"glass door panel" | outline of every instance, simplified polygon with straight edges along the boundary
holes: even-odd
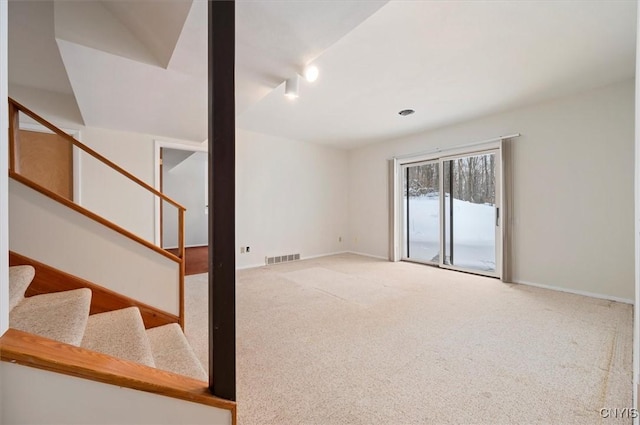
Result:
[[[498,210],[496,188],[496,153],[492,152],[443,160],[443,245],[445,254],[442,264],[458,268],[474,270],[489,273],[496,272],[496,239],[498,220]]]
[[[439,264],[440,240],[440,186],[439,165],[438,161],[429,163],[411,164],[405,166],[403,175],[404,209],[405,224],[404,229],[405,242],[404,253],[405,258],[416,261]]]

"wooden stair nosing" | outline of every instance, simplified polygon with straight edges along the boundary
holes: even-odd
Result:
[[[88,350],[10,328],[0,339],[0,356],[1,360],[86,379],[166,396],[207,405],[231,411],[234,423],[236,414],[236,403],[213,396],[208,391],[207,383],[183,376]]]

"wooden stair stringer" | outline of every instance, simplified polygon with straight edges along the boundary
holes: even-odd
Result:
[[[28,297],[41,294],[58,292],[82,288],[89,288],[92,292],[90,314],[96,314],[131,307],[138,307],[142,316],[145,327],[147,329],[172,323],[180,323],[179,317],[96,284],[52,267],[15,252],[9,251],[9,266],[24,265],[32,265],[35,269],[35,276],[25,294]]]

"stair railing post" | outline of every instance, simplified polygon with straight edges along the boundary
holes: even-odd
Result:
[[[8,104],[9,120],[9,171],[18,172],[19,164],[18,158],[19,152],[19,110],[13,102],[10,99]]]
[[[185,235],[185,213],[186,209],[182,207],[178,207],[178,256],[181,260],[179,264],[179,313],[180,327],[184,330],[185,313],[184,312],[184,284],[186,260]]]

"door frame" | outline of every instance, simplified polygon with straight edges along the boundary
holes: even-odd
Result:
[[[441,197],[442,173],[441,161],[437,159],[433,159],[429,160],[423,160],[415,162],[409,162],[400,164],[400,171],[401,177],[400,181],[401,187],[399,211],[400,213],[399,217],[401,229],[400,240],[402,242],[400,249],[400,257],[402,261],[413,262],[421,264],[432,265],[438,266],[440,262],[430,261],[425,261],[407,256],[406,247],[407,249],[407,241],[403,237],[404,233],[407,228],[407,215],[403,206],[404,185],[405,171],[410,167],[432,164],[436,164],[438,167],[438,182],[439,198]],[[440,253],[442,250],[442,202],[440,199],[439,212],[439,229]]]
[[[161,149],[165,148],[195,152],[208,152],[208,148],[206,140],[204,144],[192,143],[186,143],[173,142],[156,139],[154,142],[154,188],[162,193],[161,180]],[[154,243],[158,246],[162,248],[162,212],[160,200],[156,195],[154,202]]]
[[[440,212],[440,245],[441,253],[439,266],[442,268],[493,277],[501,278],[503,250],[502,242],[503,240],[503,223],[501,211],[503,211],[502,206],[502,171],[501,148],[496,148],[448,156],[444,156],[439,159],[441,171],[444,162],[464,158],[486,154],[495,154],[495,205],[498,209],[494,234],[495,242],[495,267],[493,272],[471,269],[458,266],[445,264],[444,261],[445,257],[444,236],[445,225],[444,224],[445,216],[444,183],[444,172],[440,176],[441,197]]]
[[[495,272],[489,273],[483,271],[463,268],[443,264],[444,259],[443,252],[443,240],[442,236],[443,226],[444,202],[441,191],[440,202],[440,255],[439,264],[428,262],[424,262],[406,258],[402,245],[405,241],[403,239],[403,228],[405,221],[403,205],[403,171],[406,165],[438,161],[439,165],[440,188],[442,192],[442,182],[443,178],[442,165],[444,161],[457,158],[471,156],[488,152],[496,152],[496,166],[499,171],[496,177],[496,204],[504,211],[502,172],[502,141],[508,139],[519,136],[517,134],[493,139],[483,142],[447,149],[437,149],[431,152],[392,158],[392,164],[391,169],[395,171],[391,175],[394,181],[390,184],[394,191],[390,195],[394,216],[390,228],[391,251],[389,257],[391,261],[406,261],[438,266],[444,269],[466,272],[485,276],[496,277],[502,279],[503,247],[504,230],[503,221],[504,214],[500,213],[498,230],[496,232],[496,265]]]

